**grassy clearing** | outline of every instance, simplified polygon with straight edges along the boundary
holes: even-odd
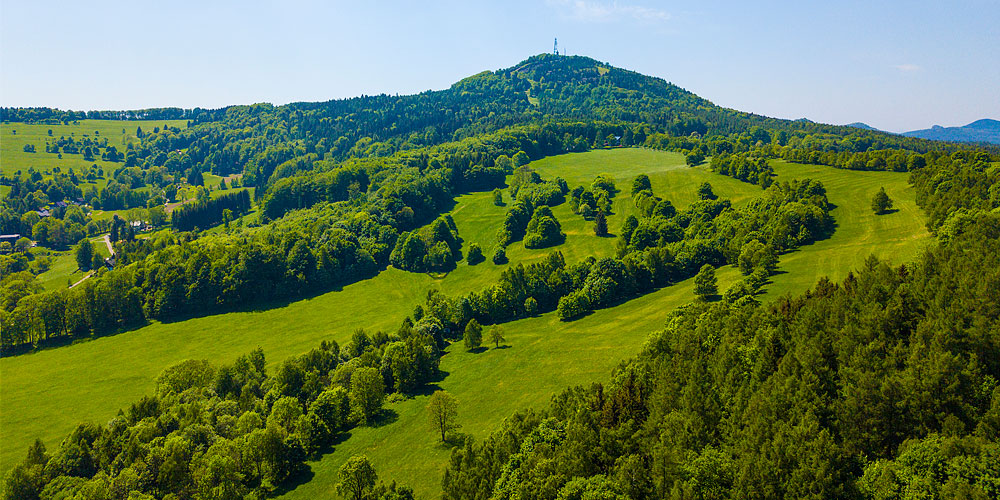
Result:
[[[260,311],[234,312],[170,323],[157,323],[129,332],[11,358],[0,359],[0,399],[4,411],[0,412],[0,472],[19,459],[36,436],[53,447],[80,421],[104,421],[131,402],[152,391],[154,378],[163,368],[186,359],[208,359],[217,363],[228,362],[260,345],[272,364],[304,352],[326,338],[344,342],[356,328],[392,330],[424,300],[428,289],[436,288],[453,295],[481,288],[493,282],[504,268],[487,262],[471,267],[462,262],[456,270],[441,278],[389,269],[372,279],[333,292]],[[596,173],[608,171],[662,171],[692,176],[683,186],[697,185],[705,179],[727,181],[700,169],[680,170],[683,159],[678,155],[639,150],[596,151],[598,162],[584,154],[564,156],[562,162],[538,161],[542,175],[562,175],[569,180],[571,170],[588,183]],[[460,196],[452,213],[466,246],[477,241],[485,250],[492,249],[505,207],[493,206],[490,193],[475,193]],[[592,223],[572,214],[565,205],[554,209],[568,235],[566,243],[558,247],[571,262],[589,255],[608,255],[614,251],[614,239],[593,237]],[[518,241],[507,249],[512,262],[527,262],[545,255],[554,249],[528,250]],[[616,211],[623,212],[630,206],[627,196],[619,195]],[[620,213],[609,218],[612,229],[618,227],[624,216]],[[732,188],[743,187],[750,194],[755,187],[736,182]],[[661,187],[659,173],[654,178],[654,186],[661,193]],[[87,374],[86,384],[81,384],[80,374]],[[628,173],[621,178],[630,180],[634,174]],[[678,201],[687,194],[675,193]],[[641,168],[633,164],[642,160]]]
[[[798,294],[812,287],[820,277],[827,276],[836,281],[842,280],[849,271],[860,268],[869,254],[898,264],[911,261],[933,240],[926,228],[924,215],[915,202],[915,190],[907,183],[908,173],[870,172],[841,170],[823,166],[794,164],[776,160],[773,164],[779,180],[810,178],[820,180],[827,189],[828,200],[837,207],[830,212],[837,224],[836,231],[830,238],[798,249],[780,257],[777,276],[773,277],[773,284],[767,287],[765,297],[772,298],[786,293]],[[872,197],[883,186],[894,203],[895,212],[876,216],[870,208]]]
[[[73,249],[62,251],[51,250],[37,247],[31,250],[36,258],[50,258],[51,262],[48,270],[38,275],[37,279],[46,290],[55,290],[68,287],[67,283],[75,283],[89,273],[79,270]],[[102,235],[90,238],[94,251],[103,257],[108,257],[108,251]]]
[[[29,167],[44,174],[50,174],[55,166],[65,173],[71,167],[78,173],[85,172],[94,164],[103,169],[106,175],[123,164],[103,161],[98,155],[93,161],[85,161],[82,154],[63,154],[60,160],[57,154],[45,152],[45,142],[57,139],[61,136],[71,136],[78,140],[87,138],[100,140],[107,137],[109,146],[115,146],[120,152],[124,153],[126,145],[130,140],[134,141],[137,127],[141,127],[150,133],[154,127],[162,127],[166,125],[173,127],[186,128],[186,120],[154,120],[132,121],[106,120],[81,120],[77,124],[57,125],[14,123],[10,122],[0,124],[0,170],[5,176],[19,170],[26,171]],[[35,145],[36,153],[23,152],[23,147],[27,144]],[[48,130],[52,130],[52,136],[48,135]]]

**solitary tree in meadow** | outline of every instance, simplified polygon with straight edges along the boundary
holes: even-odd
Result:
[[[490,329],[489,337],[490,341],[494,343],[497,349],[501,343],[506,341],[505,337],[504,339],[502,328],[498,325],[493,325]]]
[[[884,188],[882,186],[877,194],[873,197],[871,206],[874,213],[879,215],[884,213],[892,208],[892,201],[888,196]]]
[[[494,264],[499,265],[506,263],[508,259],[507,258],[503,247],[498,247],[494,252],[493,257],[492,255],[492,260]]]
[[[457,415],[457,400],[450,394],[444,391],[436,391],[430,396],[426,409],[427,409],[429,422],[432,428],[440,433],[441,442],[445,442],[447,432],[456,429],[460,426],[456,421]]]
[[[482,252],[480,245],[476,243],[471,243],[466,257],[469,265],[474,265],[479,263],[485,260],[485,257]]]
[[[471,319],[467,325],[464,332],[464,342],[467,349],[472,350],[480,347],[482,339],[482,327],[475,319]]]

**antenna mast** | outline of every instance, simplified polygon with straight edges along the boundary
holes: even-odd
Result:
[[[559,54],[557,38],[555,38],[554,41],[554,45],[553,54],[558,56]]]

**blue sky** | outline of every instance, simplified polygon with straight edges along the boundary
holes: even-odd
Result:
[[[403,94],[445,88],[458,79],[482,71],[508,67],[533,54],[551,51],[554,36],[567,51],[666,79],[723,106],[784,118],[801,118],[837,124],[859,121],[890,131],[965,124],[976,119],[1000,117],[1000,2],[991,1],[691,2],[568,0],[487,2],[463,1],[386,2],[232,1],[223,0],[142,2],[36,2],[0,0],[0,104],[7,106],[48,106],[66,109],[130,109],[165,106],[208,107],[263,102],[312,101],[379,93]]]

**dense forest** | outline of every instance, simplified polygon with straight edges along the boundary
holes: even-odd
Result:
[[[505,247],[520,240],[530,249],[559,245],[566,236],[551,208],[568,203],[573,215],[599,223],[622,196],[637,209],[618,230],[615,256],[568,263],[558,250],[529,266],[514,262],[492,286],[459,297],[433,293],[393,334],[356,332],[350,344],[326,343],[267,374],[259,350],[223,367],[192,360],[164,370],[155,391],[104,425],[82,424],[57,447],[37,443],[5,479],[4,498],[255,498],[269,495],[350,428],[376,419],[386,394],[415,394],[437,377],[441,351],[467,331],[551,310],[564,322],[692,277],[710,284],[693,304],[670,313],[638,358],[620,366],[610,384],[568,389],[542,410],[517,412],[483,442],[467,441],[455,449],[443,480],[444,498],[940,498],[996,498],[1000,493],[1000,387],[1000,317],[998,148],[935,142],[852,128],[767,118],[719,107],[670,83],[583,58],[540,55],[508,69],[474,75],[445,90],[409,96],[371,96],[317,103],[84,113],[40,108],[0,110],[0,120],[45,123],[90,119],[185,119],[189,126],[139,130],[122,146],[52,137],[49,146],[67,154],[98,155],[120,167],[82,172],[17,172],[0,180],[11,189],[0,205],[0,231],[26,237],[0,250],[0,348],[6,357],[51,344],[113,333],[154,320],[170,320],[298,298],[374,276],[390,265],[408,272],[447,272],[463,259],[480,266],[506,263]],[[937,243],[914,262],[895,267],[872,259],[840,284],[822,280],[811,292],[761,305],[755,297],[782,254],[835,232],[824,185],[811,179],[777,182],[770,162],[777,160],[859,170],[907,172]],[[635,146],[681,152],[689,163],[761,187],[758,197],[738,208],[703,184],[693,205],[679,208],[657,194],[644,174],[620,186],[602,175],[583,187],[540,176],[527,163],[547,156],[602,148]],[[115,262],[74,288],[44,292],[28,263],[30,241],[58,249],[105,231],[113,234]],[[489,191],[506,210],[493,248],[466,247],[448,211],[458,194]],[[144,217],[165,223],[164,206],[183,188],[195,188],[198,198],[173,210],[170,229],[139,239],[122,219],[94,220],[87,209],[144,209]],[[212,197],[203,184],[205,174],[239,175],[244,189]],[[736,265],[744,277],[722,294],[714,291],[714,268]],[[408,488],[382,484],[372,489],[375,499],[413,498]],[[73,202],[42,218],[39,208],[65,199]]]

